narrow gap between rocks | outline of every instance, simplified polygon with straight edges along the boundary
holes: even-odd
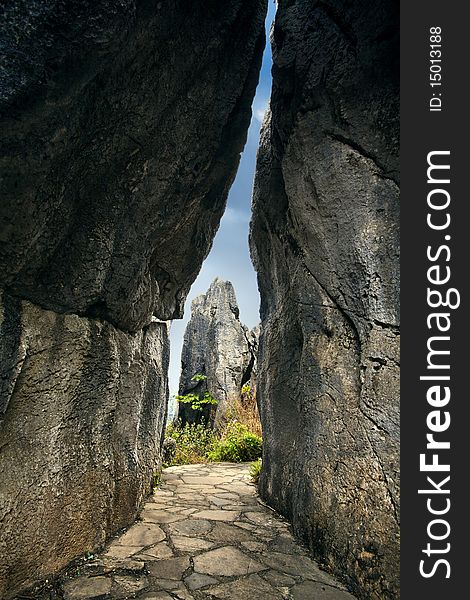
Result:
[[[288,522],[263,503],[258,495],[248,454],[233,461],[223,455],[199,465],[192,455],[184,456],[171,467],[175,449],[164,445],[163,460],[167,462],[153,494],[146,503],[138,521],[124,533],[112,540],[103,554],[90,557],[62,587],[65,600],[81,600],[85,598],[144,598],[148,600],[207,600],[216,598],[230,600],[304,600],[323,597],[333,600],[354,600],[343,585],[320,568],[294,536]],[[170,334],[171,356],[169,371],[170,404],[167,419],[170,429],[177,414],[189,425],[201,425],[205,429],[198,412],[176,401],[177,393],[197,393],[200,398],[204,389],[218,396],[217,412],[210,407],[203,415],[216,414],[213,428],[221,427],[217,417],[222,411],[222,395],[231,396],[227,378],[236,381],[236,391],[244,390],[245,400],[256,386],[255,371],[257,337],[256,328],[259,322],[259,294],[248,246],[248,235],[251,212],[251,197],[261,125],[268,106],[271,88],[271,48],[268,40],[256,95],[253,102],[253,115],[237,175],[229,195],[227,207],[212,248],[187,299],[183,319],[172,323]],[[274,17],[275,3],[270,2],[266,26],[268,39],[270,26]],[[244,369],[239,370],[240,355],[247,346],[250,350]],[[206,354],[218,352],[222,344],[221,356],[211,358]],[[201,443],[207,443],[207,435],[199,433]],[[223,423],[231,420],[226,408]],[[185,440],[181,437],[175,443],[184,444]],[[237,342],[241,347],[237,356]]]
[[[239,167],[228,197],[227,206],[211,249],[186,299],[183,320],[173,320],[170,331],[170,352],[169,385],[170,396],[169,417],[174,416],[176,405],[174,397],[178,393],[184,332],[191,316],[191,303],[198,295],[206,293],[210,285],[216,277],[232,282],[238,302],[240,321],[250,329],[259,324],[259,295],[256,276],[251,260],[248,244],[249,225],[251,217],[251,198],[261,126],[268,106],[271,93],[272,78],[271,74],[272,58],[269,36],[276,9],[275,1],[269,0],[266,22],[266,45],[257,89],[252,106],[252,118],[245,147],[242,153]]]

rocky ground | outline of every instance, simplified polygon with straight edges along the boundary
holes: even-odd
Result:
[[[208,465],[187,465],[168,468],[163,473],[162,482],[155,494],[146,504],[139,521],[112,542],[103,554],[87,562],[77,577],[69,580],[62,586],[65,600],[141,598],[148,600],[207,600],[211,599],[232,600],[277,600],[355,600],[342,584],[325,572],[308,555],[307,551],[294,540],[287,522],[262,503],[248,474],[249,465],[221,463]]]

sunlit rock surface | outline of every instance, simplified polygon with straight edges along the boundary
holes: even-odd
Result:
[[[151,491],[153,479],[160,467],[160,438],[165,417],[169,352],[166,323],[152,322],[133,336],[121,331],[105,321],[89,319],[44,310],[26,301],[20,301],[4,294],[0,306],[1,351],[8,350],[1,358],[0,379],[2,397],[10,400],[1,424],[0,483],[0,571],[3,588],[2,597],[55,571],[73,558],[102,545],[108,536],[134,519],[145,496]]]
[[[206,293],[194,299],[191,308],[191,318],[186,328],[181,358],[182,364],[179,393],[183,395],[192,393],[201,396],[208,392],[218,401],[218,405],[202,410],[193,410],[189,404],[179,403],[178,417],[184,422],[199,422],[203,417],[207,423],[212,415],[216,426],[224,422],[225,418],[234,410],[235,403],[240,400],[242,387],[249,384],[253,389],[255,384],[255,368],[257,348],[257,328],[251,332],[239,319],[239,310],[233,286],[230,282],[216,278]],[[198,380],[197,375],[201,375],[206,379]]]

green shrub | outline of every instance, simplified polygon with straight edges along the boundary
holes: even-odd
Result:
[[[163,466],[200,463],[208,460],[207,454],[212,450],[215,440],[215,435],[212,429],[207,427],[204,423],[196,424],[186,424],[183,428],[180,422],[175,424],[169,424],[166,429],[166,439],[171,438],[175,443],[174,450]]]
[[[164,446],[164,466],[201,463],[206,462],[244,462],[255,461],[261,457],[262,441],[261,437],[253,433],[244,425],[235,421],[231,421],[222,432],[217,433],[203,423],[197,424],[187,424],[183,427],[180,422],[167,425]]]
[[[198,410],[202,411],[206,405],[217,405],[218,401],[208,392],[206,391],[202,397],[200,395],[191,393],[184,395],[177,395],[176,400],[181,403],[187,404],[191,404],[191,408],[194,410]]]
[[[213,450],[209,451],[208,456],[210,461],[245,462],[255,460],[261,456],[262,444],[262,438],[250,432],[246,426],[238,422],[230,422],[227,426],[220,438],[215,439]]]
[[[252,480],[255,484],[258,484],[261,472],[262,462],[261,463],[261,458],[259,458],[255,461],[251,463],[249,473]]]
[[[207,380],[207,376],[203,374],[197,373],[191,379],[191,381],[199,382]]]
[[[241,389],[241,394],[242,398],[247,397],[251,398],[253,396],[252,389],[250,383],[246,383]]]

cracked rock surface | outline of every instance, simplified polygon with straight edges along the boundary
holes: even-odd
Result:
[[[246,600],[250,598],[260,600],[355,600],[346,588],[309,557],[306,550],[294,540],[287,522],[262,504],[248,475],[249,465],[220,463],[208,465],[192,465],[172,467],[164,470],[161,484],[145,507],[142,518],[121,536],[113,540],[104,553],[83,564],[80,576],[65,581],[62,588],[65,600],[139,598],[149,600]]]
[[[206,293],[195,298],[191,307],[191,318],[186,328],[181,359],[181,374],[178,392],[182,395],[192,393],[202,395],[208,390],[218,401],[214,420],[216,425],[223,422],[225,416],[235,401],[240,398],[242,386],[249,382],[254,389],[255,368],[257,348],[257,327],[250,331],[239,319],[239,310],[235,293],[232,283],[216,278],[212,283]],[[203,417],[208,422],[210,411],[193,410],[190,405],[179,403],[178,408],[178,415],[184,422],[195,422]],[[191,380],[197,373],[208,378],[200,382]]]
[[[0,597],[7,598],[58,571],[74,558],[103,544],[106,538],[133,521],[159,465],[161,436],[167,399],[168,342],[166,320],[180,317],[185,297],[211,247],[246,138],[264,43],[265,0],[168,0],[10,0],[0,6],[0,186],[0,470]],[[109,583],[98,579],[103,591]]]
[[[55,311],[103,317],[122,329],[134,332],[149,322],[153,314],[164,320],[180,316],[185,297],[211,246],[245,142],[264,44],[265,0],[235,0],[231,3],[208,0],[157,2],[150,0],[95,1],[13,0],[4,8],[0,48],[6,58],[1,71],[0,102],[2,197],[0,208],[0,283],[13,294]]]
[[[369,599],[398,598],[399,581],[399,336],[398,71],[398,5],[392,0],[325,1],[281,0],[272,33],[273,55],[273,87],[270,113],[265,120],[257,164],[250,243],[260,286],[262,329],[258,359],[258,398],[263,426],[263,472],[259,488],[263,499],[293,521],[294,529],[333,570],[347,575],[358,596]]]

